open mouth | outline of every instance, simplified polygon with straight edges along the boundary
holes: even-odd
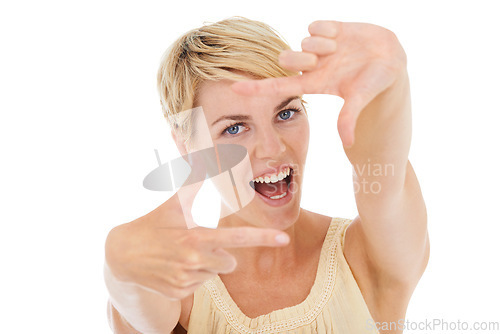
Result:
[[[249,182],[250,186],[257,192],[262,195],[273,200],[277,200],[283,198],[288,194],[289,190],[293,177],[293,168],[289,168],[284,172],[280,172],[279,174],[264,178],[260,177]]]

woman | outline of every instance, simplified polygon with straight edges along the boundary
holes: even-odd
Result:
[[[417,179],[408,158],[411,135],[410,95],[405,54],[393,32],[371,24],[316,20],[309,27],[310,36],[302,41],[302,51],[295,52],[269,27],[262,23],[237,17],[190,31],[177,40],[165,54],[158,76],[162,106],[180,152],[186,154],[219,144],[236,144],[246,148],[250,169],[239,170],[228,188],[222,179],[217,181],[223,199],[218,229],[192,228],[189,209],[200,184],[187,185],[154,211],[132,222],[114,228],[107,238],[105,276],[110,295],[109,316],[114,333],[284,333],[400,333],[409,299],[427,264],[429,253],[426,210]],[[331,218],[300,208],[302,179],[308,147],[309,129],[307,115],[301,98],[302,94],[332,94],[344,98],[345,102],[338,119],[338,128],[346,155],[353,166],[356,201],[359,215],[353,219]],[[194,171],[201,164],[192,163]]]

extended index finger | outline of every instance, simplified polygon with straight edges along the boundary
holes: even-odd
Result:
[[[205,241],[210,247],[215,249],[220,247],[225,248],[254,247],[264,246],[271,247],[277,247],[286,245],[290,241],[288,234],[279,230],[266,228],[242,227],[238,227],[236,228],[220,228],[213,230],[206,230]]]

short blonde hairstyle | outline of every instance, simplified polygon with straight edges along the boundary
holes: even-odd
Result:
[[[290,48],[283,38],[273,29],[269,25],[242,17],[232,17],[227,19],[191,30],[180,37],[167,49],[162,58],[157,77],[157,82],[163,113],[172,130],[183,137],[187,143],[192,135],[192,122],[189,112],[185,112],[195,107],[196,93],[201,82],[209,80],[213,81],[225,79],[238,80],[249,79],[237,73],[243,72],[258,79],[298,75],[300,73],[287,70],[278,65],[278,57],[282,51]]]

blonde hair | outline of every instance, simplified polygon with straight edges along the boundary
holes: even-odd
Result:
[[[241,72],[259,79],[273,77],[293,76],[300,73],[284,69],[278,65],[278,56],[282,51],[290,48],[283,38],[273,29],[269,25],[242,17],[234,17],[191,30],[180,37],[167,49],[162,58],[157,77],[157,82],[163,113],[170,127],[188,142],[192,133],[192,122],[189,111],[194,107],[197,89],[201,82],[208,80],[214,81],[225,79],[238,80],[249,79],[237,73]]]

